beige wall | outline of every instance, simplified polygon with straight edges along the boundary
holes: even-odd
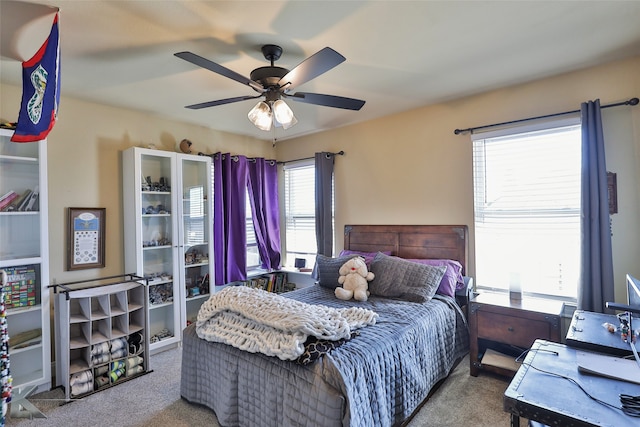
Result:
[[[193,151],[206,153],[229,152],[271,158],[275,155],[271,143],[164,119],[152,115],[89,103],[62,96],[58,122],[49,135],[48,146],[50,279],[58,283],[103,277],[125,273],[124,268],[121,151],[133,146],[147,146],[152,143],[160,150],[177,151],[177,143],[185,138],[193,142]],[[68,207],[106,207],[106,268],[66,272],[66,224]],[[0,116],[3,120],[16,121],[20,103],[21,89],[13,86],[1,85]]]
[[[581,102],[599,98],[604,105],[640,96],[640,56],[632,59],[490,92],[483,94],[414,110],[377,120],[288,141],[277,142],[277,160],[286,160],[307,156],[316,151],[345,151],[346,155],[336,158],[335,167],[336,190],[336,246],[338,251],[343,247],[342,232],[345,224],[468,224],[471,236],[469,274],[474,275],[473,250],[473,215],[472,150],[469,135],[454,135],[453,130],[579,109]],[[608,170],[617,172],[619,213],[612,216],[616,299],[622,302],[626,297],[624,279],[627,272],[640,277],[640,106],[605,109],[603,114]]]
[[[195,150],[209,153],[223,151],[288,160],[311,156],[318,151],[345,151],[346,155],[336,158],[336,248],[342,249],[342,230],[346,224],[468,224],[471,231],[469,274],[473,275],[473,208],[470,140],[468,135],[453,135],[454,129],[481,125],[577,109],[582,101],[600,98],[603,104],[621,101],[640,94],[640,56],[632,59],[406,112],[381,119],[292,140],[278,142],[274,152],[270,143],[163,119],[146,114],[93,104],[63,97],[58,122],[50,135],[48,148],[49,178],[50,278],[59,282],[119,274],[123,272],[121,185],[120,151],[131,146],[145,146],[152,143],[159,149],[174,151],[176,142],[184,138],[193,140]],[[624,274],[628,272],[640,277],[640,115],[640,107],[618,107],[604,111],[604,121],[608,169],[617,173],[619,213],[612,217],[616,290],[617,300],[624,300]],[[65,272],[65,243],[66,207],[107,207],[107,244],[105,269]],[[0,95],[0,119],[15,121],[20,100],[20,89],[2,84]]]

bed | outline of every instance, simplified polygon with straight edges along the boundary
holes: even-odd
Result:
[[[308,364],[245,351],[230,345],[204,340],[197,335],[195,322],[184,330],[180,396],[189,402],[213,409],[221,426],[389,426],[404,423],[424,403],[433,387],[448,375],[457,362],[469,352],[468,331],[463,313],[453,297],[438,292],[426,302],[416,302],[401,298],[389,298],[373,295],[365,302],[343,301],[336,298],[331,288],[316,285],[284,294],[287,298],[307,304],[319,304],[338,309],[357,306],[377,313],[376,323],[353,331],[350,339],[342,340],[330,351]],[[460,264],[462,275],[466,266],[467,248],[467,227],[438,225],[347,225],[344,234],[344,253],[385,253],[391,256],[375,255],[376,263],[381,259],[402,263],[395,258],[452,260]]]

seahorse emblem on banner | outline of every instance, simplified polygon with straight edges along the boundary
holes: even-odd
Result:
[[[40,64],[31,74],[30,79],[34,89],[34,94],[30,99],[27,106],[27,112],[31,122],[35,124],[39,123],[42,114],[44,95],[47,82],[48,73]]]

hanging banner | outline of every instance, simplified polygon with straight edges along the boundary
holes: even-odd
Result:
[[[41,47],[32,58],[22,63],[22,70],[23,90],[21,106],[15,132],[10,140],[14,142],[32,142],[45,139],[53,127],[56,121],[60,95],[60,63],[59,30],[58,26],[59,12],[55,16],[50,34]]]

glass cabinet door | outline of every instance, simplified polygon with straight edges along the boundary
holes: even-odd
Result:
[[[181,240],[179,247],[181,266],[184,276],[183,294],[185,303],[182,314],[182,328],[195,321],[200,306],[210,295],[209,282],[212,239],[211,201],[209,196],[211,192],[211,161],[209,157],[199,156],[186,156],[178,155],[178,171],[181,183],[180,191],[181,209]]]
[[[207,156],[190,155],[136,147],[123,151],[123,181],[125,245],[125,266],[127,273],[141,275],[149,279],[149,326],[150,348],[152,354],[181,342],[183,328],[196,319],[200,306],[209,296],[210,256],[213,252],[212,197],[212,175],[211,158]]]
[[[177,320],[179,313],[179,278],[175,278],[177,271],[176,249],[179,243],[179,239],[176,226],[178,210],[174,202],[177,190],[173,184],[175,180],[174,158],[161,152],[152,152],[142,153],[140,157],[141,174],[140,203],[142,250],[142,268],[144,276],[149,279],[149,300],[150,344],[152,348],[179,339],[180,332]]]

